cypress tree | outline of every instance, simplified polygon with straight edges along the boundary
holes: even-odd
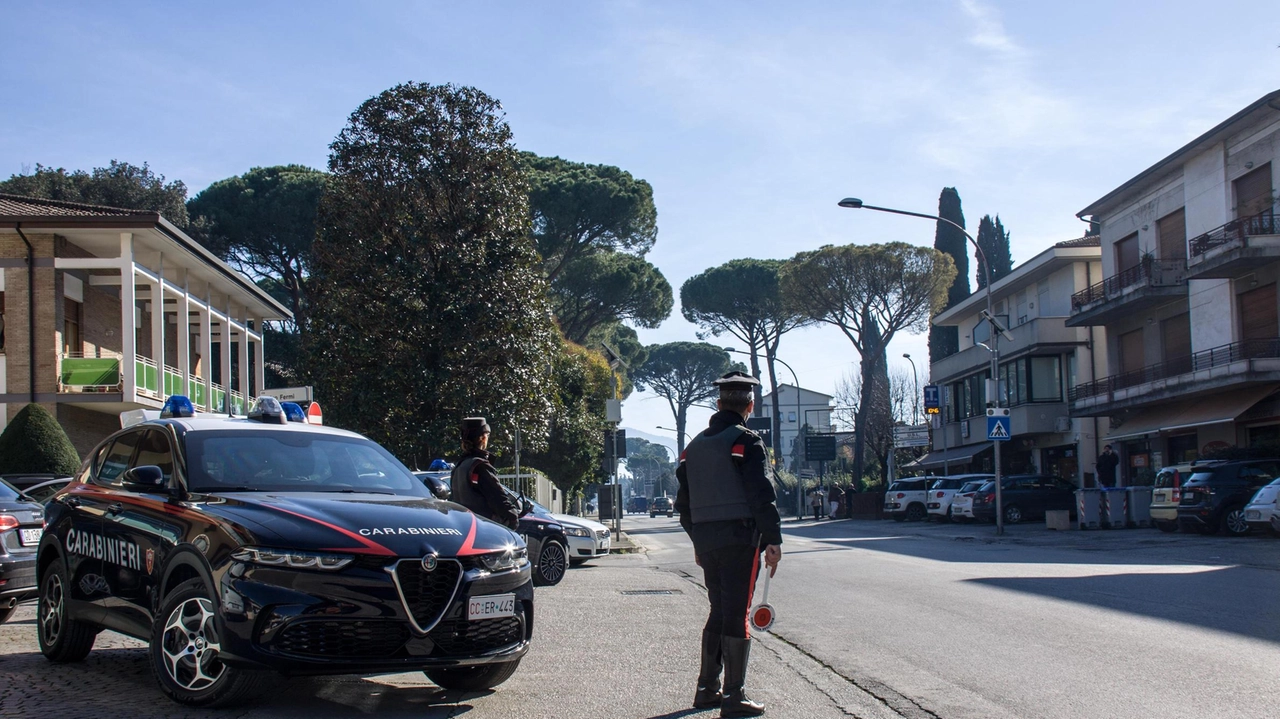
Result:
[[[946,306],[950,307],[969,296],[968,263],[967,239],[960,230],[946,222],[938,222],[935,233],[934,248],[951,256],[957,268],[956,277],[949,289]],[[931,325],[929,337],[930,360],[937,361],[958,351],[958,327],[939,327]],[[939,200],[938,216],[952,221],[961,226],[965,226],[960,197],[955,187],[947,187],[942,190]]]
[[[50,473],[62,476],[73,476],[81,466],[77,452],[63,429],[51,413],[39,404],[30,403],[20,410],[0,435],[0,474],[15,473]]]
[[[984,255],[991,263],[991,281],[994,283],[1011,272],[1013,264],[1010,247],[1010,236],[1003,226],[998,215],[994,219],[989,215],[984,215],[980,222],[979,230],[976,240]],[[978,256],[977,279],[979,289],[986,287],[986,273],[984,267],[983,256]]]

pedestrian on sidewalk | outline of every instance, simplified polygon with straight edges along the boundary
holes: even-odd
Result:
[[[825,500],[824,492],[821,486],[819,486],[809,492],[809,503],[814,516],[815,521],[822,519],[822,511]]]
[[[828,494],[829,510],[829,518],[834,519],[839,517],[840,504],[843,499],[843,493],[840,487],[837,483],[833,483],[830,487]]]
[[[1116,480],[1116,473],[1119,463],[1119,457],[1112,449],[1112,445],[1108,444],[1104,446],[1104,451],[1098,457],[1096,461],[1097,479],[1099,487],[1109,488],[1115,486]]]
[[[774,488],[765,473],[765,448],[761,437],[743,425],[753,408],[753,389],[760,381],[742,372],[733,370],[714,382],[719,391],[718,411],[711,419],[708,428],[693,438],[680,458],[677,473],[679,488],[675,505],[681,524],[693,542],[696,560],[703,571],[709,602],[709,616],[702,633],[701,664],[693,706],[701,710],[719,705],[722,717],[759,716],[765,712],[765,706],[749,699],[744,689],[750,646],[748,614],[762,556],[772,577],[781,559],[781,525]]]
[[[513,529],[517,528],[521,512],[499,483],[496,472],[490,461],[487,446],[491,430],[484,417],[470,417],[462,419],[461,432],[462,455],[451,472],[451,501],[462,505],[475,514]]]

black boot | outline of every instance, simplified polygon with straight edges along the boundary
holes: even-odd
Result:
[[[699,709],[713,708],[720,705],[723,698],[720,679],[722,670],[721,647],[721,635],[704,630],[702,634],[701,667],[693,707]]]
[[[745,693],[745,680],[750,648],[750,639],[730,637],[721,637],[722,645],[722,653],[725,672],[724,695],[721,705],[721,717],[744,717],[759,716],[765,713],[764,705],[750,700]]]

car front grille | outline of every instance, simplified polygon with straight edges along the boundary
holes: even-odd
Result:
[[[401,621],[325,620],[302,620],[289,624],[271,646],[277,651],[298,656],[332,658],[365,658],[391,656],[400,650],[411,635],[408,626]]]
[[[610,530],[606,528],[595,530],[595,536],[599,539],[607,538],[610,534]]]
[[[430,572],[426,571],[418,560],[402,560],[395,566],[394,575],[401,598],[417,629],[426,633],[436,624],[447,609],[455,594],[461,580],[462,566],[458,561],[451,559],[440,559],[436,568]]]
[[[435,642],[437,649],[446,656],[479,654],[515,644],[523,640],[524,635],[522,619],[518,616],[468,621],[464,618],[452,619],[442,622],[427,636]]]

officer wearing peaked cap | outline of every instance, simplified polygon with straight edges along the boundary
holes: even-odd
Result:
[[[494,521],[513,529],[517,528],[520,515],[519,510],[499,482],[487,448],[491,428],[484,417],[469,417],[462,420],[461,431],[462,455],[451,473],[451,500],[460,504],[477,515]]]
[[[690,535],[708,592],[710,613],[702,634],[701,666],[693,707],[708,708],[719,705],[723,717],[759,716],[765,712],[764,706],[747,698],[744,687],[750,647],[748,613],[762,557],[772,576],[781,558],[781,523],[774,489],[765,473],[766,454],[762,439],[743,424],[753,408],[753,391],[760,381],[740,371],[729,372],[714,382],[719,391],[718,412],[711,418],[708,428],[693,438],[680,458],[677,474],[679,487],[676,504],[684,530]]]

